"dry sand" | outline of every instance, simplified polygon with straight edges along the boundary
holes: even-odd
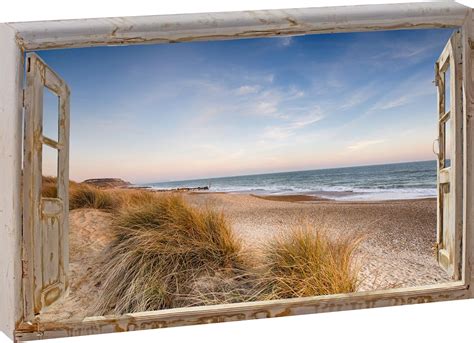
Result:
[[[70,251],[70,261],[69,265],[70,271],[70,289],[68,295],[55,303],[41,317],[42,321],[72,319],[81,319],[87,316],[94,315],[89,310],[99,296],[99,286],[92,275],[99,265],[102,253],[112,239],[112,235],[110,230],[111,218],[111,214],[99,210],[91,209],[79,209],[70,211],[69,218],[70,233],[69,237]]]
[[[377,289],[431,284],[449,281],[448,277],[436,262],[433,248],[436,238],[436,199],[407,200],[376,202],[353,202],[323,201],[319,198],[307,196],[275,197],[258,197],[246,194],[204,193],[185,193],[186,199],[195,206],[211,206],[223,211],[229,219],[236,234],[245,242],[244,246],[257,252],[277,234],[299,225],[310,225],[317,229],[324,229],[335,235],[354,232],[365,234],[365,239],[358,251],[357,256],[361,269],[359,274],[361,282],[360,291]],[[111,218],[110,214],[98,210],[83,209],[70,211],[70,294],[55,304],[42,316],[42,320],[80,319],[94,314],[88,310],[99,296],[98,287],[91,275],[98,265],[101,253],[112,237],[109,229]]]
[[[364,233],[365,239],[358,252],[358,259],[361,266],[360,277],[361,283],[359,291],[393,287],[404,287],[431,284],[449,281],[448,275],[437,265],[433,248],[436,241],[436,199],[402,200],[395,201],[357,202],[323,201],[319,198],[310,200],[306,196],[285,198],[279,197],[259,197],[243,194],[204,194],[194,193],[186,196],[191,203],[201,206],[209,205],[223,210],[231,221],[233,229],[246,243],[245,245],[258,250],[261,245],[270,240],[278,233],[300,225],[309,225],[317,229],[324,229],[335,234],[354,233]]]

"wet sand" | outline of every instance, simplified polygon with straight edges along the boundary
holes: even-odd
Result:
[[[253,196],[260,199],[277,201],[294,202],[307,202],[312,201],[310,202],[319,201],[328,201],[328,200],[321,197],[319,197],[311,195],[256,195],[252,194],[252,196]]]

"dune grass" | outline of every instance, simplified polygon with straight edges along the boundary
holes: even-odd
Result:
[[[119,203],[121,208],[127,208],[140,207],[144,205],[144,204],[148,204],[153,203],[158,195],[152,191],[136,189],[116,189],[108,191],[110,195],[114,197]]]
[[[113,189],[101,188],[91,185],[69,181],[69,204],[70,209],[90,208],[108,211],[117,211],[124,207],[142,206],[143,204],[153,202],[156,196],[155,193],[146,190],[128,189]],[[52,176],[42,176],[42,197],[49,198],[53,198],[57,197],[57,178]]]
[[[315,231],[307,227],[294,229],[278,237],[268,245],[265,251],[265,267],[264,278],[266,290],[265,295],[267,299],[277,299],[323,295],[355,292],[358,285],[357,275],[358,269],[354,259],[354,253],[361,241],[362,237],[355,237],[351,235],[336,237],[330,237],[325,231]]]
[[[49,198],[53,198],[57,197],[57,178],[53,176],[42,176],[42,186],[41,190],[42,194],[42,197]],[[81,185],[76,182],[71,180],[69,182],[69,188],[78,187]]]
[[[42,179],[42,186],[41,193],[42,191],[42,196],[48,198],[53,198],[57,197],[57,189],[56,178],[51,176],[43,176]]]
[[[195,208],[186,203],[182,196],[168,193],[158,194],[145,190],[119,189],[101,189],[93,186],[72,182],[70,186],[70,209],[91,208],[114,212],[113,227],[114,239],[104,253],[101,268],[95,272],[95,278],[101,285],[102,295],[93,310],[94,314],[118,314],[181,307],[290,298],[354,292],[358,285],[357,275],[358,271],[354,253],[362,238],[349,235],[338,237],[329,236],[326,232],[305,227],[291,229],[277,237],[262,249],[263,258],[259,259],[250,251],[244,251],[241,241],[234,235],[223,213],[207,208]],[[56,197],[56,178],[43,176],[43,197]]]
[[[116,211],[123,207],[141,206],[142,204],[152,202],[155,197],[155,193],[147,191],[130,189],[106,189],[87,184],[70,181],[69,188],[70,202],[70,209],[90,208],[108,211]],[[43,176],[42,181],[42,196],[49,198],[57,197],[57,181],[56,177],[48,176]]]
[[[138,207],[138,201],[132,206],[123,208],[114,220],[113,226],[115,238],[106,254],[106,258],[102,268],[98,273],[104,293],[96,309],[99,313],[124,313],[187,306],[196,300],[192,295],[199,286],[199,281],[219,274],[224,278],[235,278],[240,270],[244,270],[246,265],[240,242],[235,238],[223,214],[209,209],[197,209],[187,205],[180,195],[154,196],[153,201],[148,198]]]
[[[97,188],[93,186],[79,184],[70,188],[69,197],[69,209],[88,208],[99,209],[108,211],[112,211],[117,210],[120,206],[120,199],[114,196],[111,192]]]
[[[303,228],[291,230],[276,239],[265,248],[263,262],[255,265],[256,257],[242,248],[242,244],[233,234],[231,228],[223,214],[210,209],[198,209],[187,204],[182,196],[169,194],[149,195],[134,193],[121,193],[122,197],[131,197],[117,214],[113,223],[115,238],[104,255],[104,261],[96,276],[101,285],[103,295],[94,311],[100,314],[120,314],[180,307],[302,297],[353,292],[357,289],[357,269],[354,262],[354,252],[360,242],[359,238],[350,236],[331,238],[325,233]]]

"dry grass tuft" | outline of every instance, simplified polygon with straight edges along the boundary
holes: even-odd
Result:
[[[354,253],[362,238],[355,237],[348,235],[344,237],[330,238],[328,234],[322,231],[317,232],[305,227],[293,230],[279,237],[267,247],[265,258],[265,270],[263,279],[267,289],[265,293],[267,299],[277,299],[323,295],[354,292],[357,288],[358,282],[357,278],[358,270],[354,260]]]
[[[146,190],[126,189],[121,189],[117,190],[112,190],[108,192],[119,201],[122,208],[140,207],[141,206],[152,203],[156,200],[157,194],[151,191]]]
[[[53,176],[42,176],[42,197],[49,198],[53,198],[57,197],[57,178]],[[69,183],[69,188],[74,187],[79,185],[75,182],[70,180]]]
[[[263,264],[256,266],[248,262],[251,257],[244,258],[241,244],[234,236],[222,213],[190,207],[179,195],[144,196],[142,206],[136,198],[134,205],[123,208],[114,221],[115,239],[104,256],[104,262],[96,276],[101,283],[103,295],[94,312],[101,314],[120,314],[180,307],[290,298],[354,292],[358,287],[357,270],[353,255],[362,240],[349,235],[332,240],[325,232],[316,232],[306,228],[294,230],[278,238],[266,247]]]
[[[100,189],[93,186],[71,182],[70,187],[70,209],[91,208],[114,212],[113,228],[114,238],[104,255],[101,265],[93,277],[101,284],[102,295],[92,314],[120,314],[180,307],[255,301],[354,292],[358,285],[358,269],[354,260],[354,253],[362,238],[350,236],[332,238],[323,231],[316,231],[305,227],[292,230],[277,238],[265,247],[260,265],[250,264],[260,259],[248,252],[244,255],[241,243],[234,235],[224,215],[210,209],[198,209],[187,204],[181,195],[159,194],[144,190],[122,189]],[[43,176],[42,193],[44,197],[57,197],[56,178]]]
[[[223,214],[208,209],[202,210],[191,207],[178,195],[155,195],[151,198],[147,195],[142,198],[138,196],[132,200],[133,206],[123,208],[118,214],[114,222],[115,239],[106,254],[103,267],[97,272],[103,287],[103,296],[96,310],[100,313],[114,313],[118,314],[141,311],[146,311],[185,306],[189,306],[197,300],[192,294],[196,294],[197,283],[204,278],[221,275],[222,279],[238,277],[239,271],[246,269],[240,242],[235,239]]]
[[[49,198],[53,198],[57,197],[57,189],[56,178],[51,176],[43,176],[42,179],[42,190],[41,188],[42,193],[42,197]]]
[[[153,202],[156,197],[155,193],[145,190],[123,189],[106,189],[87,184],[70,181],[69,189],[70,195],[70,209],[89,208],[99,209],[109,211],[114,211],[118,210],[122,207],[129,207],[140,206],[144,204]],[[42,181],[42,196],[53,198],[57,197],[57,181],[56,177],[48,176],[43,176]]]
[[[117,210],[120,206],[120,199],[114,196],[111,192],[97,188],[93,186],[86,185],[78,184],[73,187],[70,187],[69,209],[87,208],[102,209],[100,210],[112,211]]]
[[[203,275],[194,281],[190,293],[181,296],[186,306],[199,306],[249,302],[254,301],[263,300],[266,298],[265,293],[266,289],[261,282],[261,277],[258,273],[258,269],[248,265],[247,268],[229,271],[219,272],[213,272],[212,275]]]

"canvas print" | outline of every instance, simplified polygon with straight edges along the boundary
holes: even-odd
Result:
[[[447,29],[310,35],[174,44],[64,49],[36,52],[37,56],[67,83],[70,99],[68,203],[67,293],[42,311],[41,320],[68,320],[100,315],[114,315],[168,309],[372,291],[450,282],[455,273],[440,262],[439,220],[447,220],[440,205],[440,190],[438,172],[451,166],[451,120],[445,119],[440,143],[440,82],[446,93],[443,110],[451,106],[449,70],[438,80],[434,66],[454,31]],[[57,114],[62,105],[57,96],[45,89],[43,100],[43,135],[53,139],[42,145],[42,198],[59,198],[59,183],[64,171],[53,141],[66,137]]]

